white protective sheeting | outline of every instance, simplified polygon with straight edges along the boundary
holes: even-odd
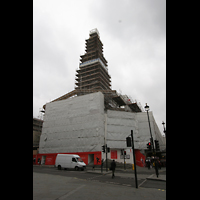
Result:
[[[103,93],[99,92],[81,96],[80,96],[64,100],[52,102],[46,104],[46,109],[45,113],[43,126],[42,133],[40,138],[39,153],[50,153],[73,152],[80,152],[101,151],[101,147],[104,143],[104,130],[105,126],[104,121],[104,98]]]
[[[133,130],[134,144],[135,149],[147,149],[147,145],[146,145],[150,140],[150,132],[148,120],[146,112],[135,113],[119,111],[108,110],[107,113],[107,135],[106,133],[108,147],[120,149],[127,148],[126,145],[126,137],[130,135],[131,134],[131,130]],[[152,112],[149,112],[149,115],[153,140],[157,139],[159,142],[160,146],[160,150],[164,150],[166,147],[165,139],[161,134],[158,128],[154,118]]]
[[[42,133],[40,138],[39,153],[85,152],[101,151],[101,147],[104,143],[104,137],[108,147],[112,149],[127,149],[126,144],[126,137],[130,135],[132,129],[133,131],[135,149],[147,149],[146,145],[150,140],[150,133],[147,115],[146,112],[135,113],[131,112],[108,110],[104,113],[104,95],[100,92],[90,94],[71,98],[64,100],[47,103],[44,119]],[[149,116],[150,120],[153,139],[159,140],[160,148],[163,151],[166,147],[165,139],[161,134],[153,116],[152,112],[149,112]]]
[[[134,135],[138,134],[138,124],[136,118],[136,113],[134,113],[119,111],[107,110],[107,143],[108,147],[112,148],[116,148],[120,149],[127,148],[126,145],[126,137],[127,137],[131,134],[131,130],[133,130],[134,134]],[[136,145],[135,148],[137,148]]]
[[[138,122],[138,128],[139,132],[138,137],[138,145],[139,149],[146,149],[147,147],[146,145],[149,141],[150,143],[150,132],[148,119],[147,114],[146,112],[139,112],[141,113],[136,113],[137,118]],[[160,150],[164,150],[166,147],[166,140],[162,135],[160,132],[160,131],[153,116],[153,113],[151,112],[147,112],[149,113],[149,117],[151,129],[153,140],[159,140]]]

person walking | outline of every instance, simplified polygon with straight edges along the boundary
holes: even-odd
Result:
[[[116,166],[115,160],[114,159],[111,163],[111,167],[110,168],[112,171],[112,178],[116,177],[115,176],[114,174]]]

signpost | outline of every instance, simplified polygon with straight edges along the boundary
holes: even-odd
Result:
[[[132,144],[133,155],[134,161],[134,168],[135,176],[135,180],[136,188],[138,188],[137,178],[136,165],[135,153],[134,148],[134,143],[133,134],[133,130],[131,130],[131,134]]]
[[[102,152],[105,153],[106,153],[106,173],[108,171],[107,166],[107,153],[110,153],[110,147],[107,147],[107,144],[106,144],[102,146]]]
[[[133,155],[134,165],[135,179],[135,183],[137,189],[138,187],[137,177],[136,164],[135,154],[134,147],[134,141],[133,134],[133,130],[131,130],[131,138],[129,137],[126,138],[127,147],[131,147],[132,145]]]

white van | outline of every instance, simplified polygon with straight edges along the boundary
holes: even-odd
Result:
[[[86,165],[78,155],[66,154],[57,154],[55,165],[60,171],[62,167],[63,168],[75,168],[77,170],[81,169],[83,171],[86,167]]]

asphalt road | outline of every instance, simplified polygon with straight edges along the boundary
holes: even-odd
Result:
[[[46,173],[33,172],[33,200],[75,200],[79,199],[84,200],[122,200],[120,199],[133,200],[165,200],[166,198],[166,191],[158,189],[150,188],[146,188],[140,187],[137,189],[133,187],[128,186],[124,186],[113,184],[91,180],[79,179],[75,177],[71,177]]]
[[[119,173],[120,172],[116,171],[115,176],[116,177],[112,179],[110,174],[103,175],[103,174],[88,173],[87,171],[64,170],[58,170],[57,168],[51,167],[45,167],[33,166],[33,172],[35,172],[45,174],[57,175],[67,177],[73,177],[74,179],[87,181],[94,182],[98,182],[126,187],[135,187],[135,179],[132,173],[123,172]],[[146,188],[154,188],[162,191],[166,190],[166,182],[162,181],[152,180],[148,180],[144,177],[148,177],[148,175],[154,173],[154,171],[147,171],[142,174],[138,174],[138,185],[141,189],[141,187]],[[127,175],[123,175],[123,173],[125,174]]]

